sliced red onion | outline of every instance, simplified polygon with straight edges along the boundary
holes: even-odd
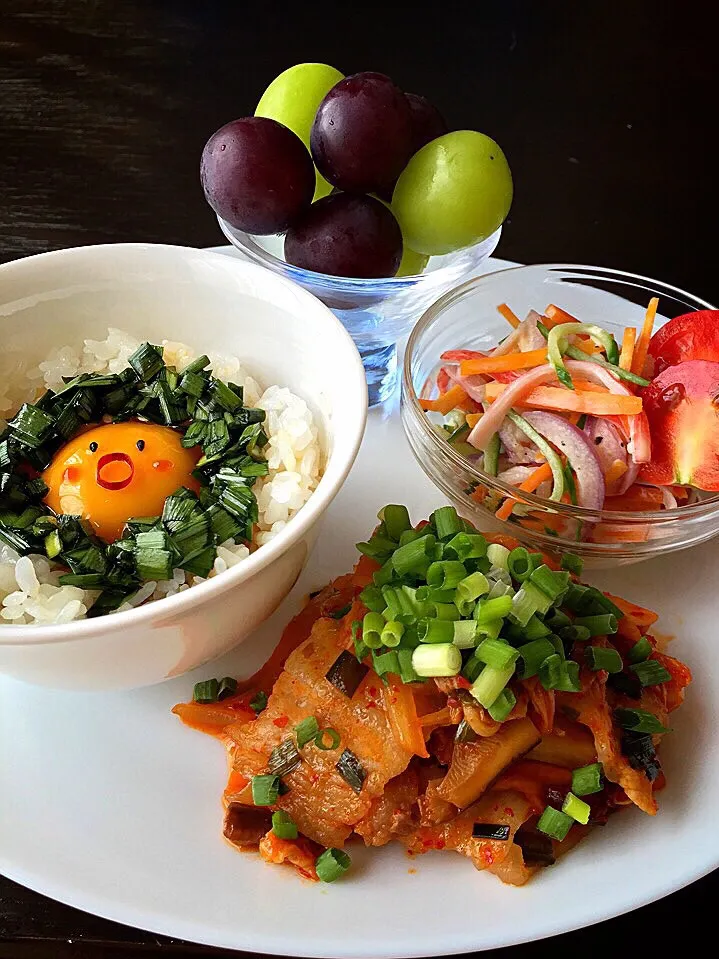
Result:
[[[505,419],[498,432],[504,449],[510,462],[518,464],[536,463],[538,451],[529,441],[526,435],[513,424],[509,419]]]
[[[593,444],[585,434],[560,416],[544,412],[524,413],[524,418],[561,453],[565,455],[576,476],[577,498],[578,505],[591,509],[602,509],[605,497],[605,484],[603,470]]]
[[[612,423],[602,418],[588,416],[583,430],[594,447],[605,476],[614,463],[618,461],[628,467],[628,455],[626,445],[618,428]],[[607,486],[606,495],[615,495],[618,491],[619,486],[626,474],[626,468],[624,474]]]
[[[531,475],[537,468],[537,464],[532,466],[516,465],[511,467],[498,473],[496,478],[510,485],[518,486]]]
[[[513,332],[489,354],[494,357],[505,355],[517,350],[524,351],[540,348],[545,345],[545,340],[537,327],[537,322],[541,319],[541,315],[532,310]]]
[[[451,381],[456,384],[462,387],[465,391],[475,402],[480,403],[484,401],[486,390],[486,380],[482,375],[462,376],[458,371],[458,367],[446,366],[445,369]]]

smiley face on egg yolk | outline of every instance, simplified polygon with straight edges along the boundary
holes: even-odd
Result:
[[[90,523],[99,537],[108,543],[118,539],[127,520],[133,517],[151,517],[161,515],[166,498],[183,486],[198,492],[201,486],[191,474],[201,454],[200,448],[186,449],[181,446],[182,434],[170,427],[133,421],[96,427],[77,436],[60,449],[42,476],[49,489],[44,501],[56,514],[80,515]]]

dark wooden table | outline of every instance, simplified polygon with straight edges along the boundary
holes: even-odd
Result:
[[[591,262],[656,276],[717,302],[719,285],[710,230],[716,207],[716,155],[708,148],[716,110],[717,71],[714,40],[700,4],[649,2],[528,2],[438,3],[430,16],[416,3],[261,4],[215,0],[2,0],[0,11],[0,261],[72,245],[138,240],[205,246],[222,242],[216,224],[200,193],[197,170],[200,151],[208,134],[228,119],[251,112],[265,84],[284,67],[301,60],[327,60],[347,74],[364,68],[388,72],[403,88],[427,94],[440,107],[453,127],[478,128],[499,139],[516,174],[516,199],[499,254],[523,262]],[[62,906],[0,879],[0,957],[99,959],[121,956],[199,956],[219,954],[121,927]],[[518,958],[656,948],[668,923],[692,929],[698,937],[713,932],[713,905],[719,891],[716,873],[659,904],[582,932],[508,951]],[[672,842],[658,821],[657,842]]]

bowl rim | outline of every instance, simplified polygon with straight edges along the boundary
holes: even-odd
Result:
[[[11,273],[30,272],[47,262],[73,258],[85,253],[91,260],[96,253],[123,250],[143,256],[175,254],[198,261],[221,261],[230,270],[247,274],[254,278],[254,292],[268,284],[288,289],[305,306],[316,313],[326,327],[335,331],[344,344],[345,380],[347,395],[352,398],[342,425],[343,434],[351,438],[343,461],[339,461],[334,450],[328,456],[324,471],[315,491],[282,531],[239,563],[220,574],[177,594],[121,612],[110,613],[99,617],[75,620],[67,624],[17,625],[10,623],[0,625],[0,647],[42,645],[88,640],[100,633],[109,633],[142,626],[158,620],[171,621],[182,617],[192,606],[201,606],[218,599],[222,594],[259,574],[297,543],[320,519],[343,485],[356,459],[365,431],[368,406],[366,377],[360,356],[350,335],[331,311],[312,294],[287,278],[254,264],[211,251],[171,244],[119,243],[72,247],[22,258],[0,265],[0,282]],[[152,268],[144,258],[143,268]]]
[[[366,278],[342,277],[310,270],[295,266],[267,251],[256,241],[254,236],[233,227],[216,213],[220,229],[233,247],[238,248],[257,263],[266,264],[275,272],[296,275],[298,283],[300,277],[317,284],[321,283],[334,290],[364,292],[396,292],[412,287],[430,277],[448,272],[451,268],[450,264],[429,272],[400,277]],[[502,224],[486,238],[454,252],[460,253],[475,250],[478,260],[485,259],[492,255],[498,244],[502,233]]]
[[[645,286],[666,294],[675,294],[696,304],[696,308],[715,310],[719,308],[705,300],[678,287],[642,275],[601,266],[553,262],[513,266],[472,278],[444,294],[424,312],[412,330],[408,340],[403,363],[402,396],[411,419],[420,429],[424,442],[428,443],[455,466],[469,474],[476,481],[503,493],[505,497],[516,497],[517,488],[484,472],[464,458],[438,435],[419,404],[419,399],[412,380],[412,364],[421,337],[442,315],[450,306],[472,296],[476,289],[489,283],[500,275],[522,272],[526,273],[575,272],[589,278],[612,280]],[[719,509],[719,493],[697,503],[668,510],[633,513],[602,509],[596,510],[581,506],[550,501],[533,493],[522,492],[521,498],[527,505],[544,509],[551,503],[552,511],[571,518],[627,525],[636,524],[659,526],[671,524],[678,519],[695,519],[712,514]],[[615,544],[592,544],[593,549],[614,553],[618,547],[625,548],[628,541]],[[556,540],[557,544],[565,542],[561,537]]]

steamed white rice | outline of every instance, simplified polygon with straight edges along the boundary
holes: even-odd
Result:
[[[264,409],[267,415],[264,426],[269,442],[266,451],[269,468],[269,476],[259,478],[253,488],[258,501],[259,519],[253,540],[259,547],[274,538],[307,501],[318,484],[322,470],[322,451],[314,418],[305,401],[285,387],[273,385],[263,390],[236,357],[226,354],[208,353],[214,376],[243,386],[245,405]],[[99,593],[58,584],[62,570],[40,554],[21,557],[0,542],[0,624],[58,624],[84,618]],[[0,356],[0,430],[24,401],[36,399],[45,389],[59,389],[64,379],[85,372],[120,372],[141,342],[123,330],[110,328],[106,340],[85,340],[81,349],[67,345],[55,350],[40,365],[28,368],[22,357],[8,353]],[[176,569],[171,580],[146,583],[118,609],[124,610],[180,592],[203,581],[200,577]],[[229,540],[219,546],[210,578],[223,572],[250,556],[248,546]],[[165,340],[162,344],[166,363],[182,369],[199,355],[185,344]]]

